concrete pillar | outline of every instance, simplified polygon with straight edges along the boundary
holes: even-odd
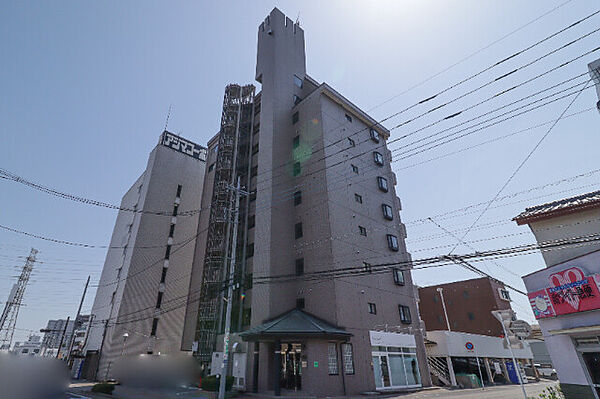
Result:
[[[446,359],[448,367],[450,377],[450,381],[452,386],[457,386],[456,376],[454,371],[452,362],[451,357],[447,356]]]
[[[493,374],[490,367],[488,358],[483,358],[483,360],[488,378],[489,380],[489,384],[492,385],[494,384]]]
[[[508,371],[506,365],[506,360],[504,359],[502,359],[501,364],[502,371],[505,378],[508,383],[512,383],[512,381],[510,379]]]

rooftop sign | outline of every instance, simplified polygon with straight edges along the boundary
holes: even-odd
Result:
[[[203,147],[188,140],[181,138],[181,137],[167,131],[164,131],[161,137],[160,144],[192,157],[199,160],[206,161],[206,148]]]

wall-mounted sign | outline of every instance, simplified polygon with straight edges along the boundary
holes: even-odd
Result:
[[[466,342],[465,347],[468,351],[473,351],[474,349],[475,348],[473,343],[471,342]]]
[[[318,361],[314,361],[314,364],[313,364],[315,368],[318,368],[319,364],[319,362]]]
[[[169,132],[165,131],[162,136],[161,140],[161,144],[168,147],[197,159],[201,160],[206,161],[206,156],[207,150],[203,147]]]
[[[600,309],[600,274],[585,276],[582,270],[576,266],[568,269],[549,275],[549,284],[548,288],[528,293],[529,300],[536,319],[549,317],[597,309]]]

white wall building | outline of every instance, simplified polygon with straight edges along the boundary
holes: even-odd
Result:
[[[11,351],[13,353],[20,355],[36,356],[40,356],[42,351],[42,345],[41,336],[33,334],[29,336],[27,341],[21,342],[16,342],[13,347]]]

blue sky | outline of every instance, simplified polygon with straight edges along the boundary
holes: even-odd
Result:
[[[325,81],[379,120],[467,77],[595,11],[595,1],[574,0],[412,91],[397,95],[565,2],[559,1],[353,1],[327,1],[236,2],[230,1],[29,2],[5,1],[0,16],[0,167],[56,189],[116,204],[145,167],[147,157],[164,126],[168,107],[173,106],[169,129],[202,144],[218,131],[224,86],[232,82],[253,83],[257,26],[275,5],[305,28],[308,73],[319,81]],[[413,164],[551,120],[563,111],[569,98],[409,159],[399,159],[394,163],[413,259],[447,252],[456,241],[431,223],[418,224],[413,221],[491,199],[548,128],[539,128],[428,163],[408,168]],[[39,330],[49,319],[73,316],[88,273],[97,283],[106,250],[67,247],[0,230],[0,297],[6,295],[31,246],[42,251],[19,318],[18,328]],[[7,181],[0,181],[0,224],[64,240],[107,245],[116,215],[113,211],[65,201]],[[562,120],[504,191],[506,195],[597,169],[600,116],[594,109]],[[532,242],[534,237],[523,227],[518,227],[509,220],[527,206],[598,189],[600,173],[531,192],[493,204],[466,238],[478,251]],[[540,73],[598,46],[600,34],[595,34],[447,107],[447,112],[434,113],[392,132],[394,139]],[[444,102],[534,59],[600,26],[599,15],[501,66],[443,95]],[[480,107],[452,123],[460,122],[587,71],[587,64],[600,56],[600,51]],[[480,265],[485,271],[523,289],[520,276],[544,266],[541,255],[530,255]],[[475,277],[458,267],[413,272],[416,283],[424,285]],[[469,213],[456,218],[434,217],[450,231],[468,227],[479,213]],[[593,107],[597,99],[594,90],[585,90],[568,113]],[[522,318],[533,320],[526,300],[513,293],[514,307]],[[452,124],[445,123],[394,144],[393,149]],[[389,128],[427,109],[422,107],[384,123]],[[83,309],[89,312],[93,298],[92,289]],[[471,248],[460,246],[455,253],[472,252]],[[17,331],[17,340],[26,337],[26,330]]]

